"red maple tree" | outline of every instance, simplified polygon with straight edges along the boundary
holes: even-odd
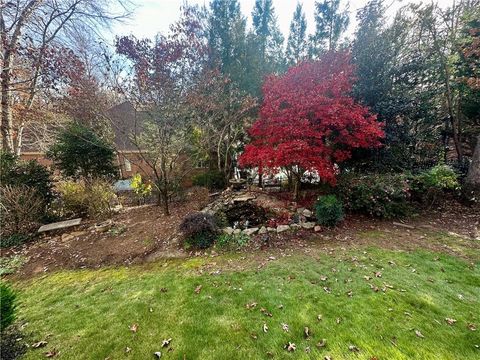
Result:
[[[337,164],[350,158],[353,149],[379,147],[384,136],[383,124],[378,122],[375,115],[371,114],[368,108],[356,102],[351,95],[352,86],[354,79],[354,71],[349,52],[329,52],[318,61],[305,62],[290,68],[285,74],[278,76],[272,75],[265,80],[263,88],[264,99],[259,118],[248,131],[252,141],[246,145],[244,153],[240,157],[239,162],[242,167],[258,167],[259,173],[276,172],[282,168],[292,173],[297,184],[306,171],[317,173],[321,180],[334,185],[338,168]]]

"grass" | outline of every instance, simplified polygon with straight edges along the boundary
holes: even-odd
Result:
[[[55,349],[60,359],[154,359],[154,352],[162,351],[162,359],[322,359],[327,355],[335,359],[480,359],[480,330],[472,331],[468,324],[480,325],[480,272],[478,267],[458,258],[424,251],[404,252],[367,248],[354,250],[337,250],[331,255],[297,253],[267,262],[265,266],[257,268],[258,253],[250,255],[245,259],[235,255],[185,260],[174,260],[141,266],[98,270],[64,271],[15,284],[20,296],[20,321],[28,323],[25,330],[33,335],[32,341],[47,340],[46,348],[29,350],[25,359],[43,358],[45,352]],[[282,347],[288,342],[296,343],[296,352],[289,353]],[[161,348],[162,340],[172,338],[171,347]],[[327,346],[319,349],[315,345],[322,339],[327,339]],[[453,318],[458,321],[451,326],[446,323],[445,318]],[[309,327],[311,335],[308,339],[304,337],[304,327]],[[132,332],[128,327],[138,323],[138,331]],[[289,333],[282,330],[282,323],[289,324]],[[351,345],[358,347],[358,354],[348,350]],[[246,304],[257,303],[256,307],[247,310]],[[420,331],[424,338],[417,337],[415,330]],[[269,327],[268,333],[263,331],[264,323]],[[373,291],[369,284],[379,288],[378,292]],[[198,294],[194,291],[200,284],[202,288]]]

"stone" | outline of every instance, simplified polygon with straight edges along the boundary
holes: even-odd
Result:
[[[88,233],[87,231],[73,231],[75,232],[71,232],[70,235],[74,236],[72,237],[77,237],[82,236]]]
[[[313,222],[305,222],[300,225],[305,229],[313,229],[315,227],[315,223]]]
[[[288,225],[278,225],[276,230],[278,234],[279,233],[286,231],[290,229],[290,226]]]
[[[322,227],[318,225],[314,227],[314,231],[316,232],[320,232],[322,229]]]
[[[233,234],[238,235],[236,234],[240,234],[242,230],[240,229],[234,229]]]
[[[223,229],[223,232],[226,234],[230,235],[234,233],[234,229],[231,227],[227,227]]]
[[[309,209],[304,209],[301,214],[307,218],[311,218],[313,215],[312,211],[308,210]]]
[[[260,229],[256,227],[254,228],[248,228],[243,230],[243,233],[248,236],[250,236],[256,233],[256,232]]]
[[[105,232],[109,230],[113,225],[112,221],[110,220],[108,220],[101,223],[97,224],[96,224],[94,228],[96,232]]]
[[[263,234],[267,233],[268,230],[267,229],[265,226],[263,226],[259,229],[258,234]]]
[[[249,201],[255,199],[255,196],[251,195],[244,195],[242,196],[236,197],[232,200],[235,202],[244,202]]]
[[[304,210],[307,210],[305,208],[301,207],[300,208],[296,208],[298,209],[296,210],[298,214],[302,214]]]
[[[55,230],[62,229],[75,226],[80,224],[82,220],[82,218],[78,218],[70,220],[69,220],[48,224],[41,226],[38,230],[39,233]]]
[[[292,229],[300,229],[301,227],[301,225],[299,224],[291,224],[290,227]]]

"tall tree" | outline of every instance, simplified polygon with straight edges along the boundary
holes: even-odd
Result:
[[[347,28],[349,23],[349,19],[348,10],[340,11],[340,0],[324,0],[321,2],[315,1],[315,33],[310,36],[310,55],[313,57],[317,57],[324,52],[337,49],[339,41],[342,35]]]
[[[158,35],[153,43],[149,40],[139,40],[132,36],[117,38],[116,48],[118,53],[126,57],[131,63],[130,76],[120,75],[119,88],[137,110],[137,120],[135,128],[127,135],[132,143],[137,147],[139,155],[153,175],[155,180],[154,184],[159,194],[159,204],[163,206],[164,214],[168,216],[170,199],[189,170],[191,146],[189,140],[193,130],[192,118],[188,95],[195,85],[204,67],[207,48],[196,8],[186,6],[179,21],[172,25],[169,36]]]
[[[298,63],[306,58],[308,54],[308,47],[306,33],[307,24],[304,11],[302,5],[298,3],[292,20],[290,26],[290,31],[287,43],[286,54],[287,60],[290,66]]]
[[[12,109],[19,103],[24,110],[29,111],[35,103],[35,99],[45,90],[58,88],[63,80],[60,76],[69,71],[71,64],[67,64],[71,57],[69,42],[71,34],[75,33],[80,26],[85,31],[95,32],[101,28],[106,29],[113,20],[123,17],[126,13],[115,14],[110,11],[111,6],[118,2],[113,0],[104,1],[96,0],[17,0],[0,3],[0,28],[2,47],[1,89],[2,106],[1,121],[2,146],[4,150],[20,153],[24,126],[23,117],[14,118]]]
[[[210,56],[211,68],[220,68],[223,74],[230,78],[238,84],[242,84],[242,76],[245,71],[246,33],[245,35],[246,20],[241,13],[238,0],[213,0],[210,4],[210,12],[208,20],[208,42],[210,50]]]

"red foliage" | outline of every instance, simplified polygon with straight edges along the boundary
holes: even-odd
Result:
[[[316,171],[323,181],[334,184],[337,164],[350,158],[353,149],[379,147],[384,136],[382,126],[364,105],[357,104],[350,95],[354,78],[354,68],[350,61],[350,54],[346,52],[331,52],[322,57],[320,61],[306,62],[290,68],[284,75],[267,77],[263,87],[264,100],[260,113],[260,117],[249,130],[252,141],[246,147],[240,158],[240,165],[244,167],[259,167],[259,172],[274,171],[282,167],[298,166],[303,171]]]

